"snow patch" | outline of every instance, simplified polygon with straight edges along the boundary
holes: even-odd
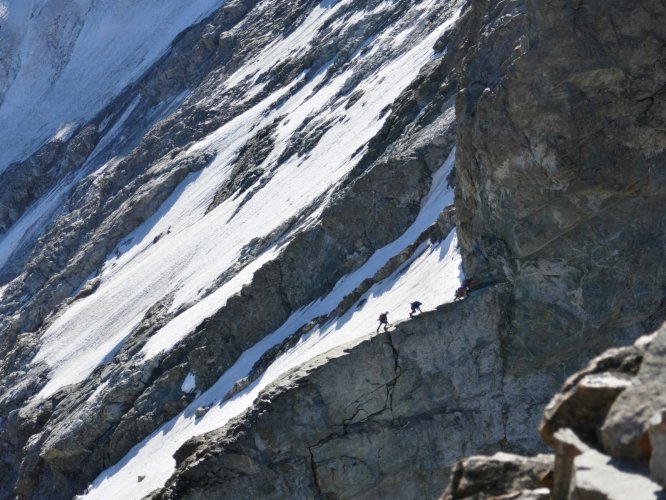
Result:
[[[67,142],[71,138],[73,134],[76,130],[79,125],[75,122],[70,122],[72,123],[67,123],[60,126],[53,138],[54,141]]]
[[[46,224],[50,218],[60,207],[65,196],[73,186],[76,180],[62,183],[40,199],[35,203],[11,226],[7,232],[0,236],[0,270],[7,263],[17,249],[31,238],[41,233]]]
[[[186,376],[186,377],[181,386],[181,391],[185,393],[191,393],[195,391],[196,387],[195,375],[191,372]]]
[[[99,397],[99,396],[109,384],[109,381],[105,381],[98,385],[98,386],[95,390],[88,398],[86,402],[86,403],[90,403],[92,402]]]

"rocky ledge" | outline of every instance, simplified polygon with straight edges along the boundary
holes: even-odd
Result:
[[[463,453],[489,451],[500,447],[509,448],[503,411],[507,396],[502,378],[502,341],[505,330],[503,311],[511,292],[507,286],[498,286],[479,291],[463,302],[447,304],[354,345],[347,345],[329,352],[288,373],[265,390],[250,409],[224,427],[189,441],[176,454],[177,470],[165,488],[153,494],[153,498],[318,498],[332,496],[337,498],[436,497],[446,485],[451,464]]]

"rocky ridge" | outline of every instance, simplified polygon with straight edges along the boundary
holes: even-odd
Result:
[[[462,304],[446,304],[355,345],[346,345],[310,361],[270,385],[248,411],[221,429],[187,442],[176,454],[178,469],[165,488],[151,498],[236,498],[240,496],[317,498],[330,496],[359,498],[435,496],[445,485],[451,460],[462,452],[506,446],[506,421],[498,417],[507,401],[507,388],[497,374],[503,372],[502,345],[506,327],[503,312],[510,295],[505,285],[479,291]]]

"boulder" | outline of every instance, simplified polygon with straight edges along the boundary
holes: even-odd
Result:
[[[625,459],[649,459],[652,452],[648,431],[650,424],[650,419],[660,410],[666,407],[666,380],[664,376],[666,369],[666,325],[658,331],[648,348],[637,375],[629,387],[625,389],[615,401],[611,407],[601,429],[601,436],[604,448],[608,454],[616,458]]]

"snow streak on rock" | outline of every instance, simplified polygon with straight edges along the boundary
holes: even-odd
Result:
[[[0,474],[9,477],[0,494],[71,497],[113,462],[96,480],[89,494],[103,498],[137,498],[166,483],[175,468],[171,454],[190,437],[223,425],[250,406],[261,390],[294,367],[338,346],[362,341],[375,331],[377,314],[389,310],[391,323],[408,319],[409,301],[420,300],[425,311],[452,299],[461,274],[456,234],[451,231],[453,199],[447,177],[453,165],[453,107],[455,76],[449,76],[448,37],[456,32],[462,2],[294,1],[288,5],[270,0],[197,0],[181,8],[149,0],[129,4],[86,0],[45,0],[28,5],[0,0],[0,46],[11,45],[10,58],[0,62],[0,127],[24,108],[11,133],[0,136],[0,175],[11,187],[0,198],[0,346],[7,355],[0,363],[2,390],[0,411],[10,427],[0,427],[0,448],[15,459],[0,464]],[[27,103],[29,86],[45,105]],[[25,48],[50,45],[38,55]],[[30,419],[33,411],[41,412],[36,426]]]

